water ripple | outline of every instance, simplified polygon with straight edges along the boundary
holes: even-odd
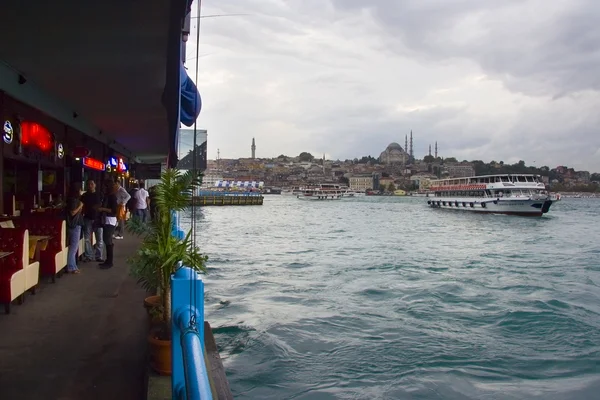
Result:
[[[600,201],[568,198],[555,206],[546,217],[535,219],[469,214],[426,209],[422,199],[396,198],[357,198],[349,201],[309,203],[282,196],[270,196],[262,207],[210,207],[200,210],[198,245],[210,256],[206,287],[206,314],[213,327],[235,398],[295,399],[592,399],[600,392],[600,267],[598,263],[600,227]]]

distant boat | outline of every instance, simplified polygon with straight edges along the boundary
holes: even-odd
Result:
[[[314,187],[301,190],[300,192],[296,194],[296,198],[303,200],[338,200],[343,198],[346,194],[346,190],[340,187],[340,185],[334,184],[321,184]]]
[[[267,187],[263,189],[263,194],[267,194],[278,195],[282,194],[282,189],[278,188],[271,187]]]

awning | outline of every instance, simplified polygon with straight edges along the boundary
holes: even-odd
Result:
[[[180,72],[181,88],[180,119],[181,123],[188,127],[192,126],[200,114],[202,103],[200,95],[196,86],[192,80],[188,75],[186,70],[182,62]]]

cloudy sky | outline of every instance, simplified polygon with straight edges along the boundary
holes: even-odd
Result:
[[[273,157],[281,154],[296,155],[303,151],[340,159],[377,155],[392,141],[404,145],[404,136],[413,129],[415,156],[426,156],[429,144],[438,141],[440,156],[513,162],[523,159],[529,165],[566,165],[600,172],[600,2],[596,0],[249,0],[203,0],[202,15],[247,14],[234,16],[201,19],[198,86],[204,101],[198,126],[208,130],[208,158],[215,158],[219,148],[222,158],[249,157],[252,136],[256,138],[258,157]],[[188,43],[188,65],[190,76],[194,76],[196,48],[194,31]]]

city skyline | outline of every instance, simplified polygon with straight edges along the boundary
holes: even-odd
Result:
[[[593,54],[599,45],[591,40],[600,29],[594,22],[600,15],[600,4],[588,0],[549,3],[537,0],[495,3],[467,0],[459,3],[399,1],[378,1],[375,6],[351,1],[325,0],[318,9],[305,2],[237,1],[203,2],[203,14],[247,14],[242,16],[202,20],[199,87],[205,101],[199,125],[212,132],[208,150],[211,160],[219,148],[222,157],[247,157],[249,140],[256,138],[258,157],[272,157],[301,150],[338,159],[354,158],[357,149],[366,154],[376,155],[391,142],[403,143],[404,136],[412,129],[415,135],[414,154],[419,158],[428,153],[429,144],[438,141],[441,153],[461,159],[503,160],[511,164],[521,159],[541,166],[559,161],[583,170],[600,170],[600,117],[596,111],[600,105],[600,84],[594,71],[598,62]],[[189,41],[188,60],[196,56],[195,42]]]

